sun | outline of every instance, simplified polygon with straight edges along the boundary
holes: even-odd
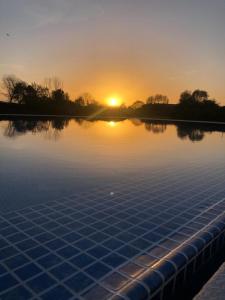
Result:
[[[107,104],[112,107],[115,107],[121,105],[121,100],[117,97],[111,97],[107,99]]]

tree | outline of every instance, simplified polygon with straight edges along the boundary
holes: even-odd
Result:
[[[36,95],[38,99],[43,100],[47,100],[49,97],[49,91],[47,87],[44,87],[34,82],[34,83],[31,84],[32,88],[36,91]]]
[[[185,91],[183,92],[182,92],[180,96],[179,103],[183,105],[190,103],[194,102],[191,100],[193,100],[192,97],[192,93],[189,91]]]
[[[48,90],[45,88],[35,83],[30,84],[28,85],[27,83],[23,82],[19,82],[15,85],[14,90],[14,102],[21,104],[33,104],[38,102],[42,100],[47,100],[48,98]]]
[[[66,93],[61,89],[57,89],[53,91],[52,92],[52,100],[59,103],[65,102],[69,101],[69,97],[67,93]]]
[[[141,108],[144,104],[144,102],[139,100],[137,101],[135,101],[130,107],[130,108],[136,110],[134,109],[138,109]]]
[[[96,105],[97,103],[96,101],[91,94],[87,93],[84,93],[75,100],[75,104],[80,105],[78,106],[83,106]]]
[[[207,91],[201,90],[195,90],[192,94],[193,99],[198,102],[204,102],[202,101],[208,100],[209,96]]]
[[[169,98],[166,96],[160,94],[156,94],[158,95],[148,97],[147,101],[145,102],[148,104],[168,104],[169,102]]]
[[[27,94],[27,89],[28,87],[26,83],[24,82],[19,82],[15,85],[14,90],[14,102],[18,103],[19,104],[24,104],[25,102],[25,98]]]
[[[15,88],[18,83],[22,83],[23,82],[14,75],[7,75],[3,77],[2,82],[2,90],[3,90],[2,94],[7,97],[8,100],[11,104],[15,99]]]
[[[185,91],[180,95],[179,104],[188,106],[195,105],[204,105],[204,107],[209,107],[214,108],[218,106],[218,105],[215,100],[211,100],[209,99],[209,95],[207,91],[196,89],[193,93],[189,91]]]
[[[38,93],[36,89],[36,88],[35,84],[34,86],[32,85],[28,85],[25,90],[25,94],[23,98],[23,104],[30,104],[28,103],[32,104],[35,103],[39,100]]]
[[[48,77],[50,78],[45,78],[44,81],[44,87],[48,89],[50,93],[54,90],[63,89],[63,82],[57,77]]]

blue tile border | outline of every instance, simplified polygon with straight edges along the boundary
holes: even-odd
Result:
[[[202,252],[204,255],[204,250],[215,242],[219,241],[222,236],[224,245],[225,221],[225,215],[217,217],[219,218],[198,232],[164,257],[158,262],[149,268],[132,282],[118,292],[118,294],[112,297],[111,300],[116,300],[118,296],[124,297],[127,300],[149,300],[158,294],[163,294],[166,284],[172,280],[176,281],[176,277],[187,267],[189,263],[196,260]],[[213,254],[217,254],[216,250]],[[193,270],[193,276],[195,271]]]

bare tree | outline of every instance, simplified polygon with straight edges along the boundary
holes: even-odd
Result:
[[[82,95],[78,97],[75,101],[75,103],[81,106],[86,106],[90,105],[97,104],[96,100],[94,98],[91,94],[87,93],[83,93]]]
[[[160,94],[156,94],[158,95],[148,97],[147,102],[147,104],[168,104],[169,102],[169,98],[166,96]]]
[[[52,85],[52,79],[50,78],[45,78],[43,84],[45,88],[49,91],[49,96],[52,91],[53,90]]]
[[[15,75],[7,75],[3,77],[2,81],[1,90],[2,88],[1,94],[7,97],[7,98],[9,102],[13,102],[15,94],[15,88],[18,83],[21,82]]]
[[[52,77],[53,82],[53,86],[54,90],[63,89],[63,83],[58,77],[54,77],[53,79]]]
[[[57,77],[48,77],[50,78],[45,78],[44,80],[44,84],[45,88],[47,88],[48,89],[50,93],[54,90],[64,89],[63,88],[63,84],[62,80],[61,80]]]

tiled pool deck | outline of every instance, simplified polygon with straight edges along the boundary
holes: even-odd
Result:
[[[99,299],[124,299],[129,300],[159,299],[169,285],[171,293],[177,283],[196,270],[201,262],[205,261],[212,256],[215,249],[221,242],[221,235],[225,228],[225,199],[224,173],[222,168],[218,171],[217,178],[211,177],[207,179],[207,187],[205,183],[207,175],[194,178],[196,184],[185,175],[179,177],[179,184],[176,176],[167,177],[165,186],[160,179],[151,185],[142,180],[123,183],[85,192],[54,201],[47,202],[6,213],[0,216],[0,299],[20,300],[27,299],[61,300],[74,299]]]

